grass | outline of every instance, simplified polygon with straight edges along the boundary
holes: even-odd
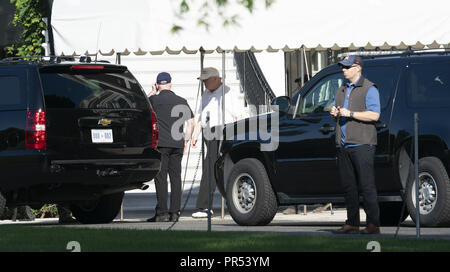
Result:
[[[369,241],[375,240],[380,243],[382,252],[398,251],[405,252],[435,252],[450,251],[450,240],[438,240],[426,239],[420,240],[410,239],[342,237],[328,236],[312,236],[293,234],[243,232],[211,232],[140,230],[95,229],[9,225],[0,227],[0,251],[19,252],[67,252],[66,246],[69,241],[76,241],[80,243],[82,252],[215,252],[301,252],[305,251],[312,252],[369,252],[366,248]]]

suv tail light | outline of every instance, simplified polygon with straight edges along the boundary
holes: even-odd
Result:
[[[26,123],[25,140],[27,150],[46,150],[46,116],[45,111],[40,109],[38,110],[28,110],[27,113]]]
[[[158,127],[157,120],[155,112],[151,109],[150,112],[152,124],[152,148],[156,148],[158,143],[158,139],[159,133]]]

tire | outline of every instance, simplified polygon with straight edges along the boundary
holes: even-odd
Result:
[[[450,181],[446,169],[440,160],[435,157],[425,157],[419,160],[419,192],[426,192],[420,194],[420,203],[422,204],[420,208],[420,222],[421,226],[444,226],[450,224]],[[411,177],[408,181],[406,190],[407,196],[407,205],[409,214],[415,223],[416,221],[415,196],[415,181],[414,174],[410,174]]]
[[[276,198],[271,186],[266,170],[262,163],[258,159],[248,158],[240,161],[233,167],[228,181],[226,194],[227,198],[227,206],[231,216],[238,225],[248,226],[266,225],[271,222],[275,215],[278,207]]]
[[[123,198],[124,193],[120,192],[115,194],[105,195],[94,201],[74,203],[70,206],[70,209],[77,220],[78,221],[84,224],[93,224],[108,223],[112,221],[117,215],[119,213]]]
[[[402,214],[403,202],[381,202],[379,203],[380,213],[380,222],[381,226],[396,226],[400,223],[404,221],[408,216],[408,213],[405,206],[405,211],[403,211],[403,216]],[[402,215],[402,218],[399,217]]]
[[[0,193],[0,219],[2,218],[6,205],[6,200],[3,196],[1,192]]]

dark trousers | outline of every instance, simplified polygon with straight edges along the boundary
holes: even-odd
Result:
[[[157,147],[161,154],[161,169],[155,178],[155,183],[157,199],[156,214],[159,215],[166,214],[167,212],[174,213],[179,213],[181,206],[181,198],[182,194],[181,185],[181,163],[183,155],[183,148],[179,148]],[[170,178],[171,193],[170,204],[170,211],[167,206],[168,198],[168,187],[167,174]]]
[[[375,183],[374,164],[375,152],[376,146],[363,145],[361,146],[346,148],[338,148],[337,152],[338,158],[338,164],[341,183],[344,189],[347,212],[347,219],[346,224],[354,226],[360,226],[359,201],[359,195],[361,194],[363,198],[364,209],[367,216],[367,224],[371,223],[380,226],[379,215],[379,208],[377,200],[377,192]]]
[[[212,204],[214,194],[216,187],[216,181],[214,173],[214,165],[218,158],[218,154],[219,140],[204,140],[207,151],[205,160],[203,161],[202,170],[202,177],[196,205],[199,209],[208,209],[208,193]],[[210,185],[207,184],[210,180]],[[208,192],[208,186],[210,187]]]

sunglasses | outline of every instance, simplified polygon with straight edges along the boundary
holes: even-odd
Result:
[[[341,65],[342,69],[349,69],[357,66],[358,65],[353,65],[349,66]]]

